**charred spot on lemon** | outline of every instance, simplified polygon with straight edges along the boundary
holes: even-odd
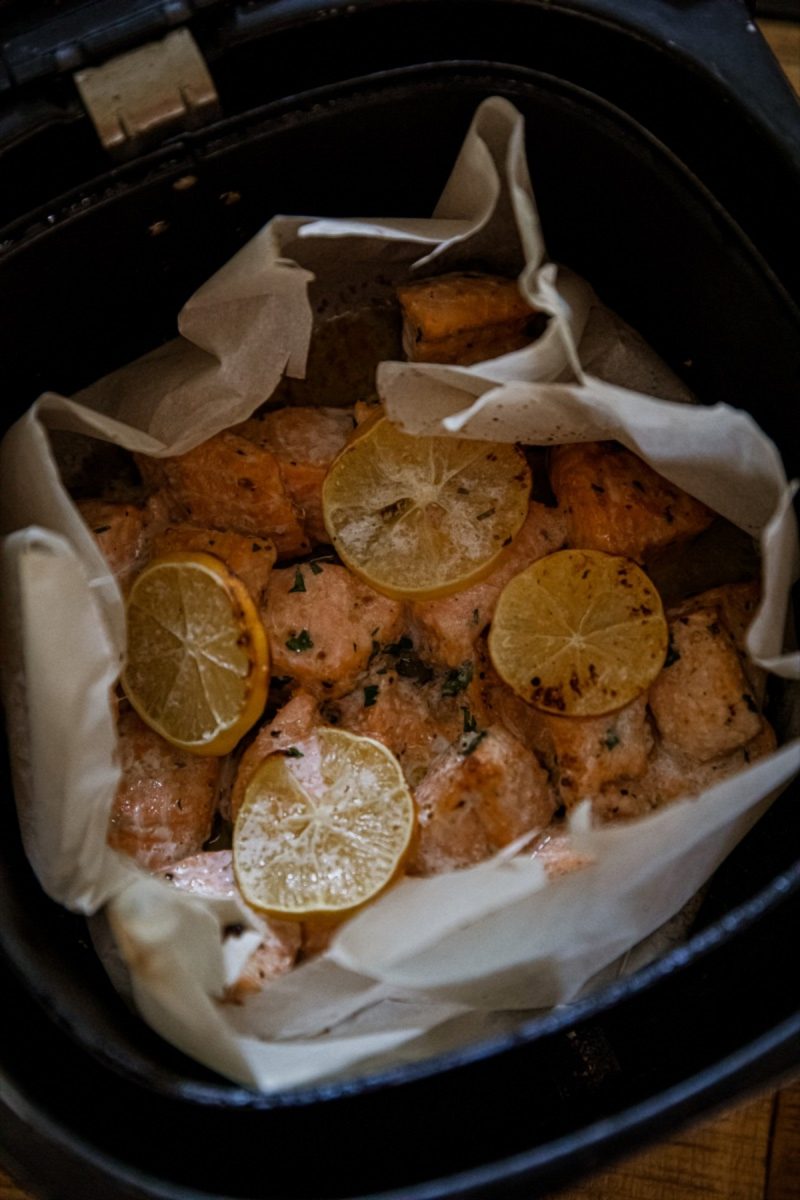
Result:
[[[234,869],[245,902],[268,914],[297,920],[313,916],[334,918],[353,911],[379,895],[398,875],[410,847],[416,820],[413,801],[399,764],[390,751],[375,740],[331,728],[321,728],[292,748],[292,755],[277,752],[268,757],[250,779],[235,826],[233,842]]]
[[[446,595],[468,586],[487,575],[523,525],[528,508],[532,476],[523,452],[516,446],[453,438],[413,437],[402,432],[383,416],[359,431],[334,461],[324,482],[322,496],[324,523],[333,544],[346,566],[376,590],[393,598],[428,599]]]
[[[126,695],[142,719],[170,743],[195,754],[220,756],[229,752],[261,715],[266,701],[269,663],[266,634],[254,604],[244,584],[218,559],[208,553],[177,552],[154,559],[137,577],[127,599],[127,662],[121,679]]]
[[[490,629],[489,650],[496,669],[505,682],[533,706],[553,714],[578,717],[599,716],[625,706],[648,688],[663,667],[668,643],[668,630],[659,593],[644,572],[631,560],[597,551],[565,550],[543,557],[511,580],[501,593]]]

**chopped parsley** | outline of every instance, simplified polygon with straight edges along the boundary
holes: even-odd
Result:
[[[473,663],[467,659],[459,668],[450,669],[446,675],[442,687],[442,696],[454,696],[465,690],[473,678]]]
[[[474,608],[472,612],[472,624],[477,626],[480,622],[480,613],[478,608]]]
[[[288,649],[294,652],[302,652],[311,649],[314,644],[307,629],[303,629],[300,633],[292,636],[286,640],[285,644]]]
[[[462,707],[461,711],[463,715],[463,732],[468,733],[477,731],[477,722],[475,717],[467,707]]]
[[[481,521],[487,519],[495,514],[496,509],[493,507],[477,515],[475,520]]]
[[[313,574],[317,575],[322,572],[322,567],[319,563],[332,561],[332,556],[328,555],[329,556],[324,556],[311,560],[308,564]]]
[[[620,744],[620,737],[612,730],[607,730],[605,737],[601,740],[606,749],[610,751]]]
[[[368,685],[364,687],[364,707],[367,708],[373,706],[376,702],[377,697],[379,690],[379,685]]]
[[[102,526],[94,527],[93,532],[97,535],[107,532],[111,529],[111,525],[100,525]]]
[[[284,757],[295,758],[304,757],[303,751],[302,753],[297,746],[290,746],[283,751]]]
[[[305,592],[306,588],[303,574],[299,566],[297,567],[295,573],[294,584],[289,590],[290,593]]]

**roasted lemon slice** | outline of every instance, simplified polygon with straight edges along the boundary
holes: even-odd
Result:
[[[459,439],[408,436],[383,417],[365,425],[332,464],[322,488],[323,518],[333,545],[346,565],[373,588],[393,598],[427,599],[445,595],[466,587],[486,575],[523,524],[528,508],[531,480],[530,471],[522,451],[511,445]]]
[[[127,661],[122,678],[125,693],[143,720],[172,744],[199,755],[223,755],[229,752],[264,710],[268,678],[268,649],[265,631],[245,585],[214,556],[199,552],[177,552],[154,559],[136,578],[127,600]]]
[[[629,559],[597,551],[563,550],[540,559],[511,580],[500,595],[489,634],[489,651],[499,675],[523,698],[541,710],[567,716],[596,716],[619,709],[642,693],[653,681],[663,666],[668,644],[668,631],[660,597],[648,577]]]
[[[415,827],[414,805],[399,764],[389,750],[375,740],[324,726],[286,751],[271,754],[251,777],[234,829],[233,852],[236,880],[247,904],[273,915],[291,919],[342,916],[372,899],[390,883],[402,867]]]

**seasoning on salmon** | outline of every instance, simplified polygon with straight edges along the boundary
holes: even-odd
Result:
[[[539,834],[550,821],[556,807],[546,772],[534,755],[499,725],[484,729],[470,730],[434,762],[431,769],[416,790],[415,797],[419,813],[419,839],[407,869],[411,874],[429,875],[477,864],[524,834]]]
[[[598,550],[629,557],[640,563],[650,553],[699,534],[713,521],[715,515],[706,506],[659,475],[642,460],[615,442],[592,442],[558,446],[551,452],[550,477],[553,490],[566,514],[568,544],[573,548]]]
[[[157,459],[138,454],[134,456],[146,483],[161,490],[169,502],[173,519],[184,519],[198,525],[273,540],[279,557],[293,557],[307,552],[311,546],[302,524],[302,513],[289,494],[276,456],[269,450],[234,432],[223,431],[182,455]]]
[[[249,957],[238,978],[226,990],[223,998],[228,1002],[239,1003],[262,989],[266,983],[287,973],[296,963],[301,946],[301,930],[297,923],[268,919],[250,908],[249,915],[261,936],[261,942]],[[199,853],[161,870],[160,875],[176,888],[197,896],[218,899],[237,899],[244,904],[235,882],[231,850],[222,850]],[[227,937],[240,937],[245,927],[235,924],[224,930]]]
[[[219,759],[192,755],[173,747],[145,724],[136,713],[128,709],[120,712],[118,723],[119,754],[122,776],[111,810],[107,840],[111,847],[132,858],[145,869],[155,870],[197,853],[210,836],[215,808],[220,767]]]
[[[354,689],[374,650],[374,643],[391,643],[401,634],[404,609],[400,603],[381,595],[349,573],[344,567],[325,562],[314,564],[316,571],[307,565],[273,571],[262,615],[269,639],[274,674],[292,676],[300,685],[319,697],[336,698]]]
[[[228,568],[242,580],[256,604],[260,604],[264,596],[276,557],[275,547],[270,540],[249,535],[197,527],[185,522],[169,525],[153,535],[150,548],[152,557],[179,551],[203,552],[211,554],[222,560]]]
[[[532,308],[522,296],[516,280],[490,275],[467,272],[448,274],[399,286],[397,292],[403,315],[403,349],[409,361],[446,363],[466,365],[505,354],[527,345],[542,332],[546,321],[545,315]]]
[[[353,409],[286,407],[269,411],[236,427],[234,432],[275,455],[288,495],[300,514],[307,536],[313,544],[327,543],[329,539],[323,522],[321,494],[323,481],[333,460],[346,443],[354,427]]]

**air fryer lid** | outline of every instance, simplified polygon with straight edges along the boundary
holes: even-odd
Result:
[[[41,898],[8,834],[3,868],[10,918],[4,931],[11,961],[58,1023],[35,1019],[36,1040],[7,1052],[9,1074],[41,1115],[46,1113],[84,1160],[110,1153],[118,1161],[101,1169],[112,1176],[127,1163],[215,1194],[359,1194],[488,1165],[489,1177],[549,1181],[565,1170],[561,1154],[573,1150],[572,1169],[592,1154],[594,1120],[613,1117],[612,1138],[623,1139],[652,1119],[652,1095],[667,1120],[757,1075],[793,1061],[786,1048],[798,1003],[782,974],[779,952],[794,902],[778,898],[798,883],[791,848],[795,831],[789,796],[767,818],[765,841],[757,841],[715,881],[716,911],[733,911],[687,951],[619,989],[525,1031],[518,1039],[379,1080],[266,1102],[215,1082],[141,1030],[103,983],[77,923]],[[60,208],[51,228],[23,229],[2,270],[22,302],[7,329],[9,359],[25,381],[19,411],[39,388],[30,368],[37,357],[48,384],[68,391],[168,336],[181,300],[273,211],[418,211],[431,206],[476,102],[491,91],[507,95],[526,112],[537,187],[553,254],[585,274],[678,365],[690,357],[693,384],[707,400],[726,398],[751,410],[780,439],[785,430],[782,402],[794,392],[796,317],[765,265],[685,171],[630,123],[576,89],[532,73],[476,66],[413,71],[317,95],[317,104],[279,104],[206,137],[195,133],[157,161],[114,172],[111,195],[98,186],[82,209]],[[603,162],[610,192],[597,195],[589,228],[569,222],[583,178],[580,162]],[[626,251],[626,271],[610,279],[610,256],[591,234],[606,223]],[[262,1138],[275,1145],[320,1148],[316,1156],[291,1154],[264,1180]],[[69,1088],[48,1072],[45,1049],[59,1045],[75,1065]],[[427,146],[421,177],[409,181],[403,166],[402,146]],[[386,1156],[380,1136],[387,1120],[404,1129],[401,1154]],[[120,315],[141,317],[135,346],[114,342]],[[364,1155],[342,1161],[347,1128],[364,1129]],[[719,1015],[735,981],[743,1002],[728,1025]],[[770,986],[749,996],[738,977],[746,960],[748,981],[759,971]],[[168,211],[171,232],[148,238],[147,218]],[[190,163],[201,186],[184,194],[171,188]],[[765,389],[758,362],[766,339],[776,374]],[[45,287],[52,277],[75,281],[68,302]],[[584,1034],[589,1023],[592,1064],[604,1059],[608,1069],[587,1073]],[[669,229],[669,252],[653,246],[652,224]],[[662,1096],[668,1085],[695,1075],[676,1098]],[[65,1026],[81,1048],[73,1055],[62,1041]],[[139,1137],[132,1130],[131,1110],[148,1123]],[[697,1020],[690,1024],[673,1020],[688,1004]],[[167,1147],[158,1132],[167,1126],[180,1133]],[[479,1182],[474,1178],[445,1185],[451,1192]],[[242,197],[237,205],[217,200],[234,190]],[[564,145],[580,146],[582,155],[566,156]],[[113,307],[89,299],[114,297]],[[42,347],[41,328],[54,333]],[[429,1135],[434,1110],[438,1136]]]

